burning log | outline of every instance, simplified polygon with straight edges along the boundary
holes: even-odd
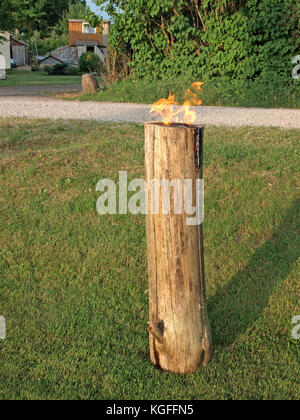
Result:
[[[203,234],[202,224],[188,225],[184,210],[180,215],[175,209],[175,192],[170,199],[170,214],[161,214],[162,203],[156,204],[152,188],[147,219],[147,232],[150,316],[149,328],[151,361],[155,366],[164,370],[176,373],[188,373],[196,371],[200,365],[206,366],[211,358],[211,333],[207,314],[204,272]],[[148,185],[154,185],[153,180],[180,181],[183,186],[186,179],[192,180],[194,187],[203,174],[203,137],[204,129],[195,126],[168,122],[168,125],[160,123],[146,123],[145,128],[145,144],[146,178]],[[159,212],[153,210],[159,208]]]

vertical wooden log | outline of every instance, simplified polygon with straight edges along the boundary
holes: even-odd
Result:
[[[174,195],[171,201],[171,215],[163,215],[160,202],[160,214],[152,214],[152,194],[150,193],[147,220],[147,242],[149,283],[150,316],[149,329],[151,361],[157,367],[174,373],[187,373],[196,371],[202,363],[205,367],[211,357],[211,333],[207,314],[204,275],[204,262],[202,225],[194,226],[187,226],[185,211],[180,215],[174,213]],[[185,179],[192,179],[195,186],[197,179],[202,178],[203,158],[203,128],[193,126],[177,125],[168,126],[158,123],[147,123],[145,127],[145,144],[146,178],[149,187],[154,179],[181,180],[183,186]]]

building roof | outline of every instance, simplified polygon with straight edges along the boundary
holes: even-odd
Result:
[[[85,19],[68,19],[69,22],[74,23],[87,23],[87,20]],[[104,20],[103,23],[110,23],[110,20]]]
[[[11,36],[11,40],[12,39],[18,43],[19,43],[25,46],[29,47],[30,46],[26,43],[17,39],[13,36]]]
[[[83,23],[87,21],[84,19],[68,19],[69,22],[77,23],[81,23],[82,22]]]
[[[44,61],[49,58],[52,58],[56,60],[61,63],[64,63],[64,61],[55,56],[50,54],[51,55],[41,56],[37,56],[37,58],[40,63]]]

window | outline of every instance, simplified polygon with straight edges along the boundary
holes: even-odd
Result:
[[[92,28],[88,23],[83,23],[82,28],[82,33],[87,34],[96,34],[96,28]]]

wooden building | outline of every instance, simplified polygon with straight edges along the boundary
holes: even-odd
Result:
[[[64,64],[64,61],[50,54],[51,55],[49,55],[42,57],[37,57],[39,63],[41,67],[49,66],[53,66],[57,64]]]
[[[76,47],[78,50],[78,58],[85,52],[91,51],[96,54],[104,61],[107,54],[108,38],[110,23],[111,22],[107,21],[103,22],[102,32],[100,27],[93,28],[83,19],[69,19],[68,23],[69,31],[69,47]]]
[[[18,66],[24,66],[28,65],[28,44],[18,40],[12,36],[11,35],[11,40],[10,44],[11,48],[11,56],[16,62]]]

